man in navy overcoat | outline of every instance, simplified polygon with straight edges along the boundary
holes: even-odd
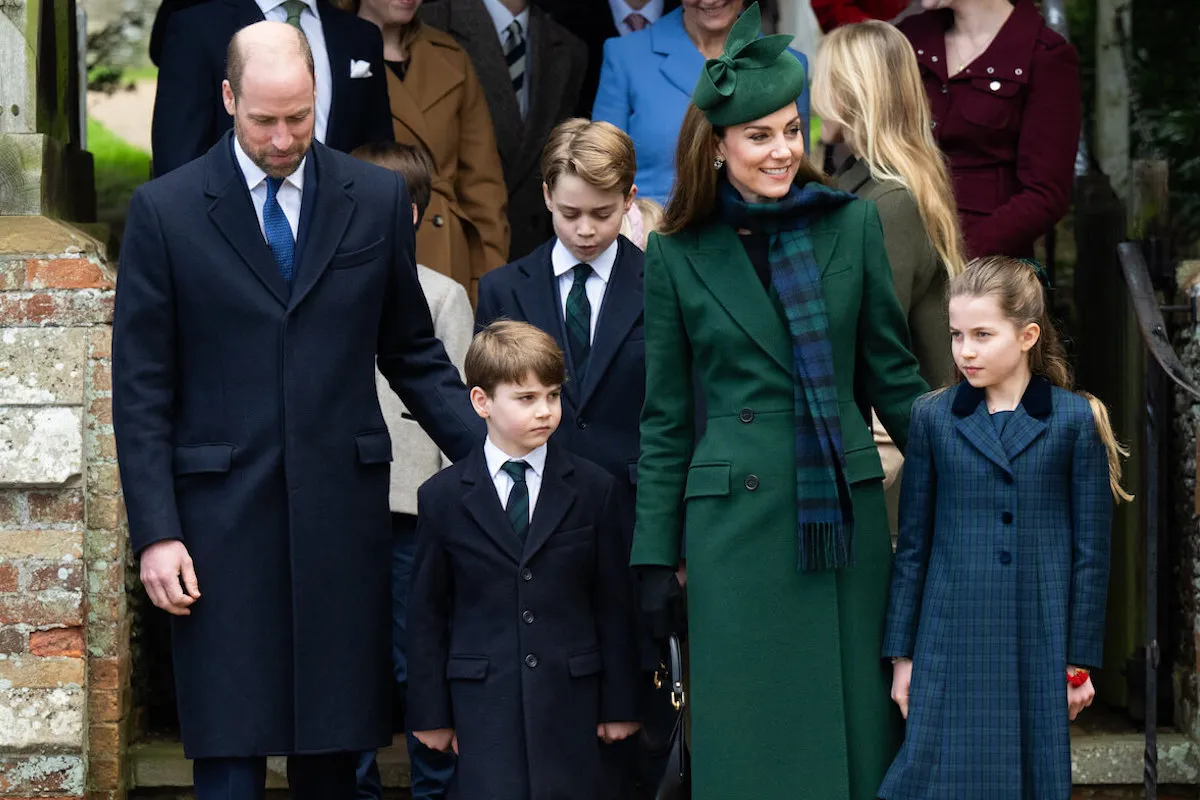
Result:
[[[154,604],[172,613],[173,652],[183,743],[194,763],[197,798],[262,798],[266,755],[288,754],[293,797],[332,800],[353,799],[355,753],[390,743],[389,436],[377,402],[375,362],[407,407],[449,457],[462,457],[484,437],[459,376],[436,337],[415,270],[411,203],[402,178],[312,142],[314,84],[311,54],[302,35],[282,23],[262,22],[237,34],[238,54],[222,90],[236,126],[202,158],[140,188],[131,200],[118,280],[114,332],[114,423],[132,545],[141,558],[142,579]]]

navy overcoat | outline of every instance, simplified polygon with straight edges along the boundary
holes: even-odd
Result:
[[[408,194],[399,176],[314,143],[306,164],[294,283],[285,283],[262,234],[228,134],[203,157],[139,188],[131,202],[118,277],[114,331],[114,418],[118,455],[135,553],[162,539],[181,539],[194,561],[202,595],[187,617],[173,617],[173,650],[183,743],[191,758],[372,749],[390,741],[390,523],[387,497],[392,450],[376,394],[375,363],[414,416],[448,456],[461,457],[483,439],[482,425],[433,327],[413,262],[414,239]]]
[[[887,800],[1069,800],[1071,776],[1066,666],[1100,667],[1102,658],[1112,505],[1106,452],[1087,400],[1035,377],[999,436],[981,391],[966,383],[922,398],[913,408],[902,485],[899,540],[883,656],[914,659],[905,741],[878,794]]]

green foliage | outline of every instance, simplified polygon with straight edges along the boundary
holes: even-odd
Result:
[[[122,227],[130,198],[134,190],[149,179],[150,167],[150,155],[127,143],[98,122],[89,118],[87,125],[87,149],[93,154],[97,200],[98,221]]]

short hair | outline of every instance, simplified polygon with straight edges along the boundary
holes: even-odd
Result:
[[[360,146],[351,152],[352,156],[400,174],[404,179],[413,204],[417,207],[417,225],[419,226],[431,201],[432,183],[435,168],[432,158],[423,146],[384,141],[368,143]]]
[[[227,49],[226,58],[226,77],[229,82],[235,101],[240,97],[244,72],[248,56],[241,44],[241,30],[231,38]],[[298,51],[315,86],[315,67],[313,54],[306,36],[298,29],[294,29],[295,39]]]
[[[524,322],[502,319],[492,323],[476,334],[465,357],[464,372],[467,386],[482,388],[489,397],[493,395],[497,386],[502,383],[519,384],[531,375],[547,386],[562,385],[566,379],[566,368],[563,352],[552,337],[533,325]]]
[[[544,182],[552,191],[561,175],[575,175],[599,191],[620,191],[623,196],[628,195],[634,184],[637,167],[635,146],[628,135],[612,124],[605,122],[592,122],[580,117],[560,123],[551,133],[543,153],[542,172]]]

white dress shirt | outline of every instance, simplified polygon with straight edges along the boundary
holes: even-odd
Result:
[[[300,17],[300,25],[308,41],[314,60],[316,99],[314,136],[319,141],[325,144],[332,98],[332,70],[325,42],[323,29],[317,8],[317,0],[303,0],[307,7]],[[286,22],[287,15],[282,6],[283,0],[255,0],[267,21]],[[349,71],[349,63],[341,66]]]
[[[233,137],[235,157],[246,181],[258,219],[260,230],[266,240],[264,217],[264,209],[267,196],[266,173],[252,161],[242,148],[236,137]],[[306,156],[294,172],[285,179],[279,188],[276,197],[281,208],[289,223],[294,240],[297,235],[302,203],[304,176]]]
[[[626,21],[629,15],[636,13],[644,17],[651,26],[663,15],[663,0],[650,0],[643,8],[635,10],[624,0],[608,0],[616,28],[620,35],[624,36],[634,31]]]
[[[542,445],[521,458],[514,458],[501,450],[491,441],[490,436],[485,439],[484,448],[485,459],[502,507],[507,509],[508,499],[515,481],[503,469],[504,464],[511,460],[524,461],[528,466],[525,473],[529,502],[530,521],[532,518],[540,491],[546,461],[547,445]]]
[[[594,341],[597,324],[606,290],[618,254],[619,240],[615,241],[591,262],[592,272],[585,284],[585,289],[591,308],[589,342]],[[559,239],[552,249],[551,257],[553,272],[557,279],[563,317],[565,320],[567,298],[574,282],[574,267],[580,263]]]
[[[532,54],[529,49],[529,36],[530,14],[528,6],[519,14],[514,16],[499,0],[483,0],[495,26],[501,45],[502,51],[506,46],[508,38],[508,28],[514,20],[520,23],[523,38],[526,43],[525,70],[525,76],[521,91],[516,94],[523,118],[528,115],[529,105],[530,69],[532,62]]]

